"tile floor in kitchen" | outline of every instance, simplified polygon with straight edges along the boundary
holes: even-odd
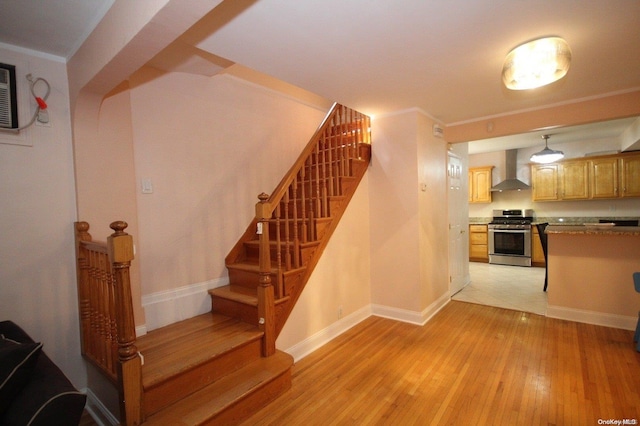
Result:
[[[454,300],[463,301],[545,315],[547,308],[547,293],[543,291],[545,272],[545,268],[496,265],[486,263],[470,262],[469,266],[470,278],[470,283],[451,298]]]

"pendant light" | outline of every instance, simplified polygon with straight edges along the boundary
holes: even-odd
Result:
[[[553,150],[548,147],[548,140],[551,135],[542,135],[542,137],[545,141],[545,148],[542,150],[534,154],[530,157],[530,161],[536,163],[542,164],[551,163],[559,160],[565,157],[562,151]]]
[[[503,82],[508,89],[515,90],[523,90],[537,88],[557,81],[567,74],[571,59],[571,51],[568,44],[564,39],[557,37],[547,37],[531,41],[518,46],[509,52],[503,64],[502,76]]]

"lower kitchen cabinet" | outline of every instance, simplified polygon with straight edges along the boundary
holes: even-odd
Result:
[[[469,260],[476,262],[488,262],[488,232],[487,225],[479,224],[471,224],[469,227]]]
[[[536,226],[532,226],[532,248],[531,252],[532,258],[532,266],[544,267],[546,263],[542,246],[538,230]]]

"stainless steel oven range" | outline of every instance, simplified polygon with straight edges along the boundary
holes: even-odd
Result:
[[[494,264],[521,266],[531,266],[531,242],[533,214],[533,210],[527,209],[523,210],[517,209],[511,210],[493,210],[493,217],[488,226],[489,263]]]

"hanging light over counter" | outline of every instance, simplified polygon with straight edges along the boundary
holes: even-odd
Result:
[[[557,81],[567,74],[571,60],[571,51],[568,44],[564,39],[557,37],[548,37],[534,40],[523,44],[510,51],[505,60],[502,72],[502,78],[506,87],[512,90],[523,90],[537,88]]]
[[[562,151],[553,150],[548,147],[548,140],[551,135],[542,135],[542,137],[545,141],[545,148],[542,150],[534,154],[530,157],[530,161],[536,163],[542,164],[551,163],[559,160],[565,157]]]

